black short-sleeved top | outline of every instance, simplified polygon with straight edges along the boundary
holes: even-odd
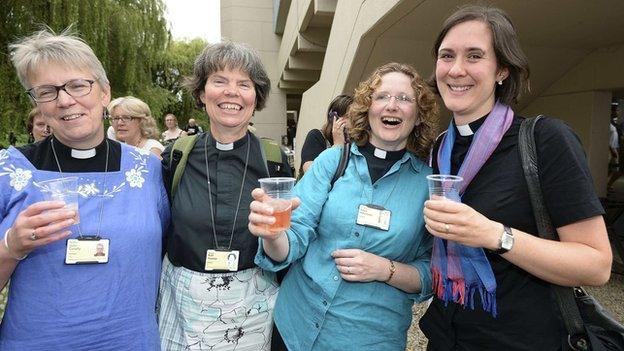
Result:
[[[249,206],[252,200],[251,191],[259,185],[258,179],[269,176],[292,176],[286,156],[282,155],[282,164],[270,162],[268,166],[263,160],[260,141],[251,133],[236,141],[232,150],[224,151],[216,149],[216,140],[208,133],[202,133],[198,138],[188,157],[188,161],[174,198],[171,203],[172,216],[166,239],[165,247],[169,260],[175,265],[199,272],[205,272],[206,249],[216,249],[211,217],[204,148],[207,148],[212,200],[216,234],[219,248],[228,249],[244,171],[247,146],[251,145],[247,170],[230,250],[239,250],[239,270],[255,267],[254,259],[258,246],[258,239],[249,232],[248,227]],[[164,179],[170,189],[171,173],[169,167],[170,145],[163,153],[163,161]]]
[[[496,319],[480,307],[480,298],[475,297],[475,310],[466,309],[450,301],[445,308],[445,303],[435,297],[427,311],[420,321],[420,327],[429,340],[429,350],[538,350],[543,351],[560,350],[564,342],[565,332],[557,305],[548,283],[530,274],[497,255],[486,251],[488,259],[493,269],[497,284],[496,294],[498,314]],[[596,193],[583,149],[578,138],[568,125],[559,120],[547,118],[539,121],[535,128],[539,173],[545,203],[555,227],[560,227],[604,213]],[[494,152],[467,188],[462,201],[490,219],[531,234],[537,233],[536,226],[518,151],[518,133],[522,118],[517,116]],[[456,174],[474,136],[458,136],[452,150],[451,173]],[[470,124],[471,130],[476,131],[483,122],[484,118]],[[439,140],[434,150],[434,173],[438,172],[435,156],[439,147]]]
[[[307,135],[301,151],[301,164],[303,165],[305,162],[312,161],[322,152],[331,146],[325,138],[320,130],[316,129],[311,129]]]

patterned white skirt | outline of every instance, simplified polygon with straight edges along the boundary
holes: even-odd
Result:
[[[275,280],[275,274],[255,268],[229,273],[201,273],[172,265],[166,256],[163,261],[159,301],[159,325],[162,351],[178,350],[241,351],[270,351],[273,320],[273,310],[278,290],[278,286]]]

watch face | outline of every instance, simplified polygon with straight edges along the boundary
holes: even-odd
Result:
[[[514,240],[513,236],[506,233],[502,236],[501,241],[501,247],[506,250],[510,250],[512,248],[514,241]]]

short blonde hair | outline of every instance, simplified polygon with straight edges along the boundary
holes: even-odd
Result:
[[[140,118],[140,122],[139,126],[142,136],[151,139],[158,139],[160,135],[155,119],[152,117],[150,108],[144,101],[132,96],[127,96],[121,97],[115,99],[110,102],[107,108],[111,114],[117,107],[130,115],[130,116]]]
[[[26,89],[31,89],[29,79],[34,71],[48,64],[54,63],[69,67],[73,67],[86,70],[92,73],[94,77],[102,87],[108,88],[110,84],[102,64],[88,44],[80,38],[72,34],[71,26],[59,34],[56,34],[50,30],[44,30],[37,32],[10,45],[9,46],[11,60],[16,70],[19,79],[22,85]]]
[[[348,123],[348,129],[351,139],[361,146],[367,143],[370,138],[370,126],[368,112],[372,102],[371,94],[381,85],[381,78],[388,73],[397,72],[405,74],[411,78],[411,83],[416,99],[416,125],[408,137],[406,148],[422,160],[427,159],[435,138],[438,121],[438,107],[433,93],[422,78],[411,65],[400,63],[392,62],[377,68],[365,81],[361,82],[355,91],[354,100],[350,106],[346,115]]]

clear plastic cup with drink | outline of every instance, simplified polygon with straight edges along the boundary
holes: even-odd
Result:
[[[438,174],[427,175],[429,190],[429,197],[433,200],[445,199],[458,202],[461,202],[460,191],[463,180],[463,178],[459,176]]]
[[[48,201],[61,201],[65,202],[65,206],[61,209],[51,210],[52,212],[57,211],[73,210],[77,213],[74,219],[75,224],[79,224],[80,220],[78,202],[77,177],[65,177],[38,182],[38,184],[45,200]]]
[[[273,215],[276,220],[274,224],[266,225],[269,231],[274,233],[286,230],[290,227],[292,204],[292,191],[295,182],[295,178],[283,177],[277,177],[273,178],[265,178],[259,179],[260,185],[263,190],[270,198],[269,202],[265,202],[273,208]]]

